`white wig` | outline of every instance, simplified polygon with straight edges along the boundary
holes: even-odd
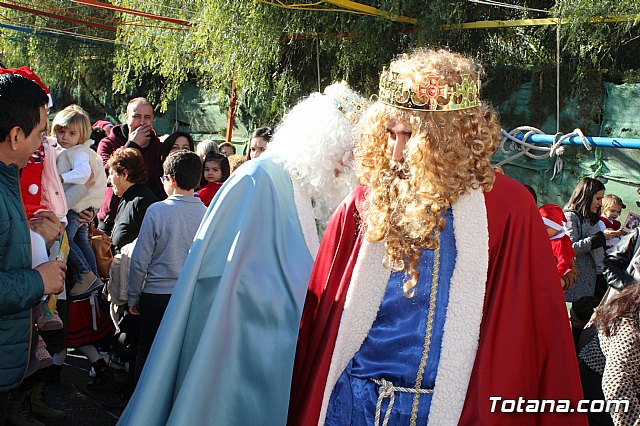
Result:
[[[353,104],[352,99],[363,99],[349,88],[346,83],[342,82],[327,87],[324,94],[314,93],[300,102],[286,114],[268,146],[267,151],[280,157],[286,170],[290,173],[293,179],[297,179],[302,189],[313,200],[315,217],[323,230],[331,215],[342,199],[355,185],[356,179],[351,166],[352,160],[352,152],[355,146],[354,129],[353,124],[342,111],[346,111],[343,104]]]
[[[195,147],[196,153],[198,155],[203,159],[210,152],[219,153],[219,149],[218,145],[215,140],[210,140],[206,139],[201,141],[197,143]]]

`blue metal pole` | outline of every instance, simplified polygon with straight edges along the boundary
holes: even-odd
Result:
[[[640,139],[617,138],[599,137],[594,137],[584,136],[591,146],[610,148],[617,148],[640,149]],[[531,134],[527,140],[532,143],[543,144],[553,144],[555,140],[555,135],[539,134]],[[578,136],[573,136],[562,142],[562,145],[576,145],[583,146],[583,140]],[[515,136],[520,140],[523,139],[524,134],[522,133]],[[507,134],[503,129],[503,135]]]

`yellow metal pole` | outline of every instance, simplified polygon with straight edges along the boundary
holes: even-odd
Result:
[[[458,24],[444,25],[440,28],[444,30],[465,29],[476,29],[499,28],[514,27],[537,26],[558,25],[558,18],[542,18],[540,19],[510,20],[506,21],[502,20],[494,20],[470,22]],[[604,17],[600,16],[591,18],[590,21],[592,24],[603,23],[610,23],[629,22],[640,21],[640,15],[620,15],[618,16]],[[570,18],[562,18],[559,23],[563,25],[570,22]]]
[[[417,19],[393,14],[389,12],[366,5],[350,0],[325,0],[325,2],[348,9],[371,15],[380,17],[397,22],[405,23],[413,25],[417,24]]]

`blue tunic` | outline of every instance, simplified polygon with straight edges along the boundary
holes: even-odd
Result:
[[[267,154],[240,167],[216,194],[205,216],[186,260],[136,389],[119,423],[123,425],[232,425],[284,425],[286,421],[294,356],[301,312],[313,261],[303,235],[294,199],[292,182],[288,174],[273,156]]]
[[[403,293],[403,284],[406,279],[404,272],[392,273],[376,318],[368,335],[361,347],[339,378],[331,395],[326,418],[326,425],[374,425],[380,385],[373,382],[372,379],[384,379],[397,387],[415,388],[423,356],[428,319],[434,264],[434,251],[426,250],[421,254],[419,279],[413,298],[407,299]],[[450,210],[445,213],[446,225],[440,236],[439,270],[430,344],[420,388],[433,390],[439,362],[443,330],[448,302],[450,281],[454,269],[456,254],[452,214]],[[415,393],[396,392],[394,404],[390,416],[389,425],[409,425]],[[427,424],[432,394],[422,394],[418,398],[417,424]],[[386,413],[391,398],[386,398],[382,401],[380,424]]]

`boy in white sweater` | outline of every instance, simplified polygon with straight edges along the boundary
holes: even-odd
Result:
[[[161,178],[165,191],[168,196],[166,200],[152,204],[146,212],[132,256],[127,291],[129,312],[135,315],[140,315],[140,330],[136,364],[136,382],[139,377],[167,306],[181,270],[206,209],[200,199],[194,196],[194,191],[200,180],[202,167],[200,159],[197,154],[187,151],[178,151],[169,155],[163,165],[164,174]]]

